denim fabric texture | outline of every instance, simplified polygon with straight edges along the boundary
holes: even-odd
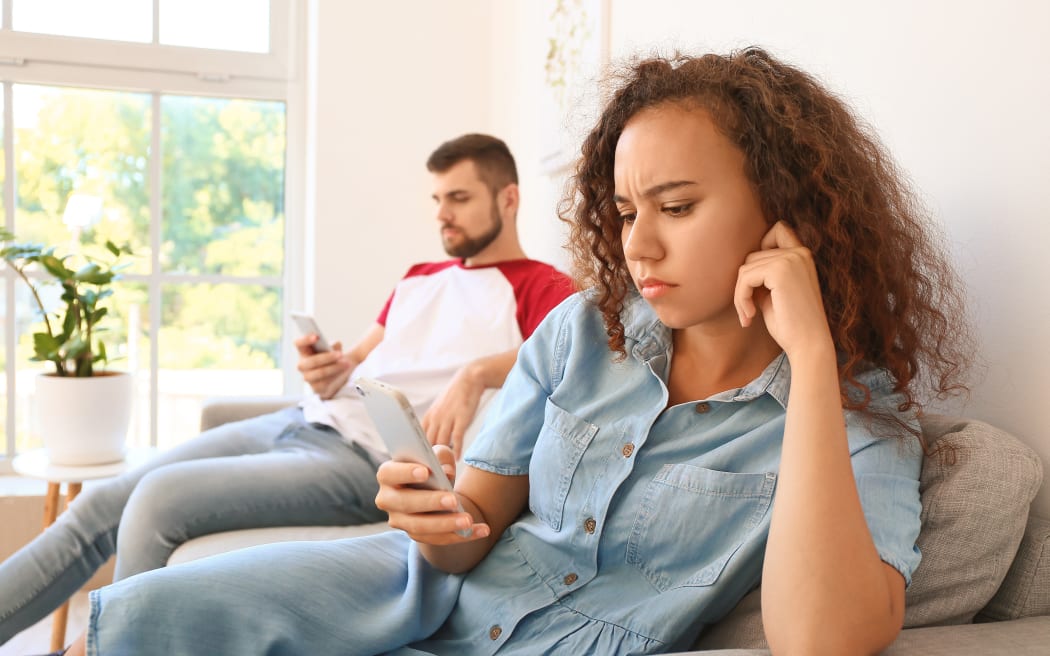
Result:
[[[415,545],[398,533],[332,543],[262,547],[202,561],[191,570],[163,572],[135,578],[93,595],[90,654],[123,654],[150,646],[168,653],[273,653],[435,654],[652,653],[688,648],[704,625],[720,618],[758,584],[775,495],[790,377],[786,356],[778,356],[751,384],[667,408],[671,335],[639,297],[630,298],[623,314],[628,355],[620,361],[608,350],[601,317],[581,294],[560,305],[524,345],[484,428],[466,454],[467,464],[496,473],[530,476],[529,507],[478,566],[462,576],[442,575],[421,562]],[[908,579],[921,558],[915,545],[920,523],[918,480],[922,451],[905,429],[845,412],[849,446],[865,514],[879,554]],[[893,414],[900,400],[885,372],[864,376],[876,407]],[[914,415],[897,415],[903,424],[917,427]]]
[[[117,478],[89,486],[45,533],[0,564],[0,644],[47,615],[77,590],[117,551],[115,574],[117,580],[164,566],[173,549],[191,538],[225,530],[282,525],[340,525],[380,521],[386,516],[373,505],[378,486],[374,476],[380,460],[358,445],[347,442],[331,428],[304,423],[301,410],[293,408],[264,416],[221,426],[162,453],[144,465]]]

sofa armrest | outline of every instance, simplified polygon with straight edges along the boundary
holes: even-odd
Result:
[[[1030,515],[1024,536],[1007,575],[996,594],[976,619],[980,621],[1001,621],[1041,615],[1050,615],[1050,520]]]
[[[260,396],[256,397],[219,397],[206,399],[202,405],[200,423],[201,432],[223,424],[250,418],[277,411],[287,407],[293,406],[302,398],[298,396]]]

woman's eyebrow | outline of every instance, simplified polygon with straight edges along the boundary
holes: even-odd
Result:
[[[649,188],[642,193],[642,197],[649,198],[657,196],[665,192],[687,186],[696,186],[697,182],[686,180],[677,180],[659,184]],[[614,194],[613,199],[615,203],[628,202],[628,199],[618,194]]]

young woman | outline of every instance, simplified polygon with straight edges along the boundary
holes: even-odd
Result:
[[[591,288],[560,305],[524,346],[485,428],[457,473],[448,450],[438,450],[456,484],[455,494],[414,489],[428,472],[419,465],[389,462],[380,467],[377,503],[400,531],[358,540],[262,547],[138,576],[94,593],[86,648],[90,654],[156,653],[323,654],[653,653],[684,648],[761,582],[765,634],[774,653],[875,653],[893,641],[902,624],[905,587],[918,562],[921,380],[932,381],[933,392],[950,391],[963,361],[947,333],[959,320],[957,284],[890,161],[839,101],[811,77],[756,48],[724,56],[646,60],[631,68],[583,146],[567,217],[579,272]],[[473,526],[470,539],[453,531]]]

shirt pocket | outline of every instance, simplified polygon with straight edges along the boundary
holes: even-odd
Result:
[[[708,586],[716,581],[730,559],[742,545],[770,508],[776,481],[775,473],[734,473],[718,471],[687,464],[666,464],[648,485],[627,546],[627,562],[637,566],[659,591],[685,586]]]
[[[573,476],[586,449],[597,432],[598,427],[557,406],[548,398],[545,405],[543,426],[538,436],[530,462],[529,477],[529,505],[532,512],[554,530],[560,530],[565,503]]]

